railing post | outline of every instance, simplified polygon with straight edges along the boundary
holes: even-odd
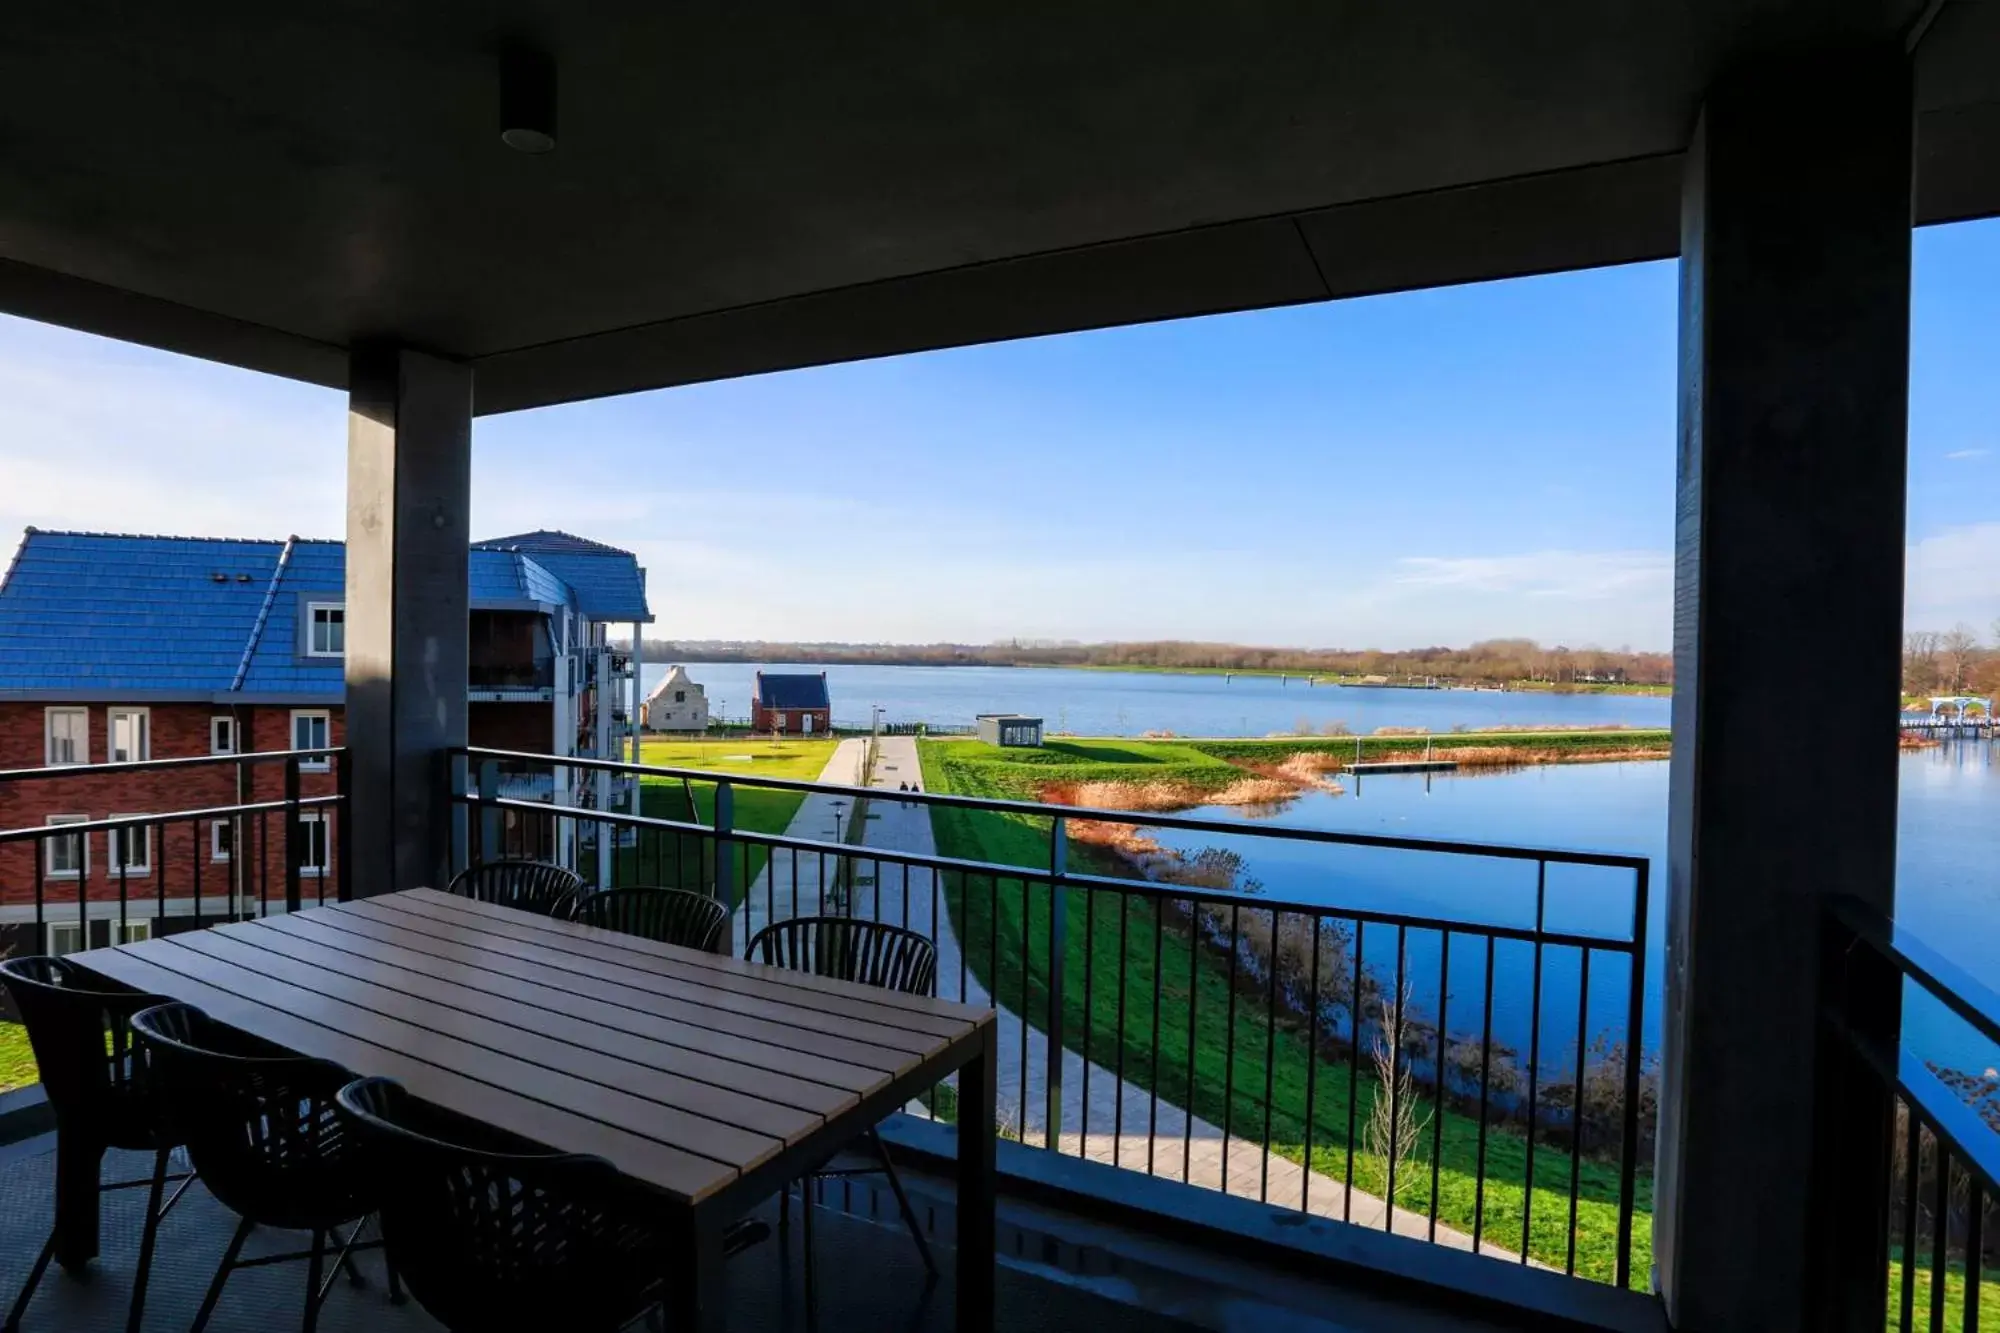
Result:
[[[348,844],[351,777],[348,750],[344,747],[335,754],[337,805],[335,809],[337,816],[329,842],[330,854],[334,857],[336,866],[336,897],[339,902],[350,902],[353,896]]]
[[[294,754],[286,758],[284,767],[285,841],[286,874],[285,883],[285,897],[287,913],[295,913],[301,909],[301,846],[303,829],[300,814],[300,759]]]
[[[1046,1069],[1045,1142],[1048,1149],[1059,1152],[1062,1105],[1062,1080],[1064,1049],[1064,991],[1066,928],[1067,825],[1065,816],[1057,815],[1052,820],[1050,846],[1050,903],[1049,956],[1047,979],[1048,1010],[1046,1028],[1047,1046]],[[1029,950],[1024,921],[1023,951]],[[1024,996],[1023,1023],[1027,1021]],[[1024,904],[1029,900],[1024,884]]]
[[[733,783],[719,779],[714,792],[712,893],[716,900],[733,911],[736,905],[733,889],[733,841],[730,836],[733,830]]]
[[[451,752],[447,760],[445,778],[448,788],[451,825],[450,852],[450,871],[454,877],[470,865],[469,837],[469,810],[462,798],[469,793],[469,762],[467,756],[459,752]]]
[[[502,812],[490,803],[499,800],[500,788],[499,766],[497,760],[487,759],[481,762],[479,772],[479,794],[482,804],[480,856],[482,860],[496,859],[505,854],[502,845]]]

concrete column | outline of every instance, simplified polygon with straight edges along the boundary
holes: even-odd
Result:
[[[357,348],[351,359],[346,577],[346,715],[352,779],[350,848],[356,897],[447,882],[451,826],[445,751],[467,740],[469,469],[472,373],[463,365],[401,347]]]
[[[1655,1272],[1675,1326],[1719,1333],[1823,1327],[1801,1305],[1813,1274],[1814,1087],[1819,906],[1829,894],[1850,894],[1887,911],[1893,906],[1900,642],[1902,628],[1913,124],[1909,71],[1900,44],[1755,64],[1724,77],[1707,98],[1687,161],[1683,209],[1673,772],[1671,776],[1664,1072],[1656,1193]],[[1848,1197],[1879,1211],[1887,1161],[1866,1132],[1849,1145]]]

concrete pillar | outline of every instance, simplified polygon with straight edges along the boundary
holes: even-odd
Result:
[[[1900,644],[1902,626],[1913,128],[1910,77],[1901,44],[1759,63],[1728,74],[1707,98],[1686,164],[1683,211],[1675,661],[1663,1074],[1654,1242],[1657,1279],[1675,1326],[1719,1333],[1827,1327],[1801,1305],[1814,1272],[1813,1209],[1815,1042],[1819,906],[1828,895],[1847,893],[1885,910],[1893,908]],[[1873,1132],[1848,1143],[1847,1199],[1878,1208],[1888,1173]]]
[[[346,577],[346,716],[352,780],[349,845],[356,897],[447,882],[452,811],[447,797],[446,750],[467,740],[469,473],[472,373],[463,365],[401,347],[357,348],[351,359]]]

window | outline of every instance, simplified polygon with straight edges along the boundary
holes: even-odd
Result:
[[[127,874],[144,874],[150,871],[150,849],[151,827],[142,825],[107,830],[107,837],[110,854],[109,873],[116,876],[121,870]],[[124,818],[132,816],[115,814],[111,818]]]
[[[302,839],[300,856],[301,874],[305,876],[324,876],[329,870],[328,827],[325,812],[304,812],[299,815],[299,833]]]
[[[60,957],[80,951],[84,948],[84,931],[82,922],[51,922],[46,924],[47,952],[52,956]]]
[[[234,717],[224,716],[213,716],[211,720],[211,755],[230,755],[236,753],[236,725]]]
[[[107,711],[107,730],[108,738],[107,761],[112,763],[141,762],[150,759],[149,710],[144,708],[115,708]]]
[[[686,690],[677,690],[674,695],[674,699],[676,703],[684,703],[686,700]]]
[[[231,859],[233,847],[233,824],[223,819],[211,823],[211,859],[215,861],[227,861]]]
[[[308,624],[307,655],[313,657],[344,657],[344,605],[336,603],[316,603],[308,603]]]
[[[301,751],[321,751],[330,744],[330,713],[325,710],[297,710],[292,713],[292,748]],[[327,771],[330,766],[330,757],[322,753],[302,758],[300,767],[306,771]]]
[[[45,870],[47,875],[54,877],[76,877],[88,872],[88,834],[68,835],[45,839]],[[83,814],[49,815],[45,823],[54,826],[86,822],[89,817]]]
[[[80,707],[53,707],[45,710],[45,763],[50,766],[78,765],[89,763],[88,734],[88,710]]]
[[[127,944],[152,939],[153,921],[148,919],[125,922],[121,924],[115,921],[111,923],[111,930],[116,944]]]

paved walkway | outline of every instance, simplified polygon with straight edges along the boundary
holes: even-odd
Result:
[[[753,882],[734,915],[735,954],[740,957],[754,934],[771,920],[819,914],[822,901],[822,866],[829,885],[834,877],[834,858],[795,854],[790,849],[774,848],[763,870]],[[812,793],[807,796],[785,831],[788,837],[832,843],[838,842],[837,827],[844,836],[853,812],[851,800]],[[831,785],[860,786],[866,742],[860,738],[841,740],[816,781]]]
[[[1221,1128],[1182,1110],[1092,1061],[1085,1103],[1085,1062],[1077,1051],[1063,1051],[1060,1151],[1143,1171],[1159,1174],[1214,1189],[1223,1188],[1226,1157],[1228,1192],[1286,1207],[1304,1205],[1313,1214],[1339,1219],[1348,1208],[1347,1191],[1339,1180],[1303,1168],[1236,1134],[1225,1143]],[[882,865],[878,883],[868,884],[870,865],[863,861],[854,912],[907,926],[934,939],[939,950],[939,996],[981,1005],[993,1004],[990,995],[966,967],[933,871]],[[1036,1145],[1045,1142],[1048,1044],[1043,1032],[1000,1007],[999,1119],[1005,1129]],[[914,738],[883,737],[872,784],[890,794],[870,801],[865,840],[870,847],[923,855],[937,854],[928,808],[894,799],[898,782],[922,783]],[[1383,1228],[1384,1200],[1356,1189],[1350,1215],[1354,1224]],[[1393,1221],[1396,1234],[1428,1238],[1430,1218],[1398,1207]],[[1436,1241],[1470,1251],[1470,1235],[1439,1225]],[[1509,1253],[1487,1244],[1482,1252],[1509,1259]]]

